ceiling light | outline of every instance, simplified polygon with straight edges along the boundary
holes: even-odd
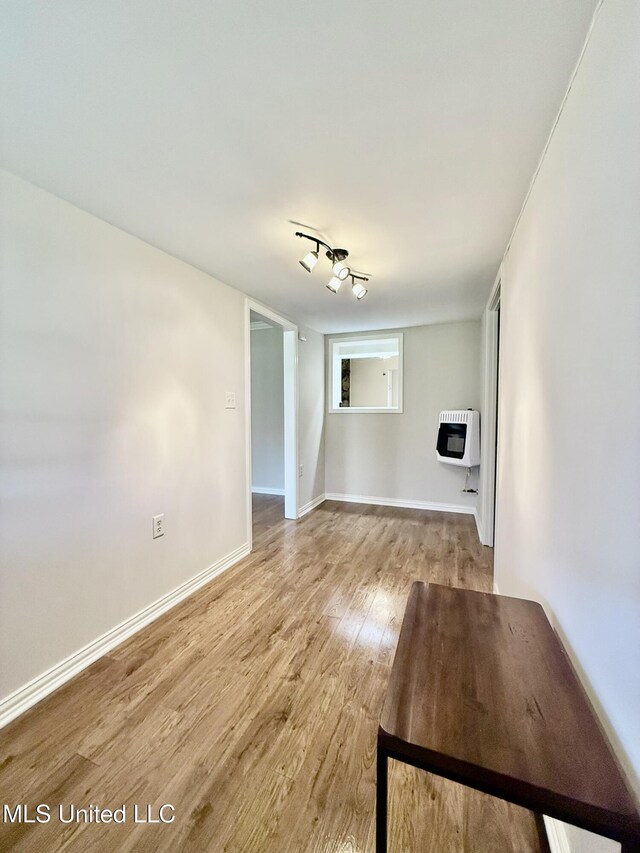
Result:
[[[345,265],[342,261],[336,261],[333,266],[333,275],[341,281],[345,280],[348,276],[350,272],[349,267]]]
[[[318,260],[318,251],[309,251],[305,257],[299,263],[310,273],[311,273]]]
[[[312,272],[319,259],[320,245],[326,249],[326,255],[332,265],[332,277],[326,287],[334,293],[338,291],[342,282],[351,276],[352,280],[352,290],[357,299],[362,299],[367,293],[367,289],[359,282],[368,281],[367,277],[352,272],[350,268],[345,262],[349,255],[347,249],[334,248],[318,238],[301,232],[296,232],[296,236],[309,240],[315,244],[315,251],[309,251],[300,263],[308,272]]]
[[[361,282],[368,281],[368,277],[360,276],[355,274],[351,274],[352,284],[352,291],[358,301],[363,298],[367,295],[368,291]]]

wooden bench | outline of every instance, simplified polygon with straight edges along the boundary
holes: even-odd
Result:
[[[387,764],[392,758],[621,842],[623,853],[640,853],[640,814],[611,749],[562,646],[539,604],[535,602],[417,582],[410,591],[378,732],[376,842],[377,853],[387,850]]]

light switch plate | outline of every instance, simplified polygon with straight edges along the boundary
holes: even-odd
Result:
[[[230,409],[236,409],[236,397],[235,392],[231,392],[227,391],[225,394],[225,408]]]

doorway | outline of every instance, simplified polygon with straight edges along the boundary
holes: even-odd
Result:
[[[262,305],[247,298],[245,305],[246,336],[245,342],[247,480],[247,496],[248,540],[252,543],[253,498],[263,495],[267,504],[271,498],[270,511],[289,519],[298,519],[298,504],[297,379],[297,328],[294,324]]]

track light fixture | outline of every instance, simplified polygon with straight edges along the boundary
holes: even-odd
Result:
[[[366,277],[353,273],[345,261],[348,257],[349,253],[346,249],[334,248],[316,237],[300,232],[296,232],[296,236],[309,240],[316,245],[315,251],[309,251],[300,262],[304,269],[311,273],[319,259],[320,245],[326,249],[326,255],[332,265],[332,278],[325,287],[336,294],[342,282],[351,276],[352,282],[352,291],[358,300],[362,299],[369,291],[359,282],[368,281]]]

